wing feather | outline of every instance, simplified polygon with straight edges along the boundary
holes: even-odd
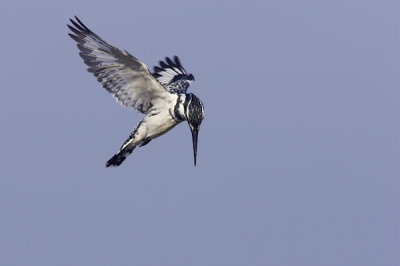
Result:
[[[68,34],[72,39],[77,42],[77,46],[80,51],[79,55],[83,59],[85,64],[89,66],[88,71],[94,75],[101,84],[104,89],[113,94],[114,98],[125,107],[136,109],[140,112],[147,113],[151,107],[171,100],[171,93],[151,74],[146,66],[126,51],[122,51],[108,43],[90,30],[75,16],[76,21],[70,19],[73,26],[67,25],[73,34]]]
[[[174,61],[167,57],[165,58],[165,62],[160,60],[159,65],[161,66],[155,66],[153,75],[169,92],[174,93],[185,93],[190,85],[194,81],[194,77],[192,74],[188,74],[182,66],[177,56],[174,56]]]

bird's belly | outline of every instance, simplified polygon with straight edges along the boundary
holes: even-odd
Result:
[[[148,129],[147,138],[149,138],[153,139],[158,137],[166,133],[174,127],[179,123],[172,119],[172,117],[168,115],[167,116],[157,115],[158,116],[150,117],[149,120],[149,125]]]

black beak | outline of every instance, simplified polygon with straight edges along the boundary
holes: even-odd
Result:
[[[198,127],[191,127],[190,125],[190,127],[192,134],[193,147],[194,153],[194,165],[196,166],[197,149],[198,133],[199,130]]]

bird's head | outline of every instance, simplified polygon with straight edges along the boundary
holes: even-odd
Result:
[[[194,165],[196,165],[197,150],[197,146],[198,134],[202,120],[204,119],[204,108],[202,103],[194,94],[190,93],[186,95],[186,99],[184,104],[185,114],[187,120],[190,128],[191,129],[193,145],[194,155]]]

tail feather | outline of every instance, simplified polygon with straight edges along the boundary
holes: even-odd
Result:
[[[135,141],[135,138],[137,138],[138,132],[139,129],[142,124],[143,120],[138,123],[138,124],[132,132],[128,138],[121,147],[119,151],[109,160],[107,161],[105,166],[108,167],[116,167],[120,165],[132,152],[136,147],[137,145],[142,146],[146,145],[152,139],[141,139],[141,137]]]
[[[106,167],[111,167],[109,166],[114,167],[118,166],[127,158],[124,156],[120,156],[119,154],[115,154],[111,159],[106,162]]]
[[[116,167],[120,165],[132,152],[135,147],[130,147],[132,148],[125,147],[115,154],[112,158],[107,161],[105,166],[108,167]]]

